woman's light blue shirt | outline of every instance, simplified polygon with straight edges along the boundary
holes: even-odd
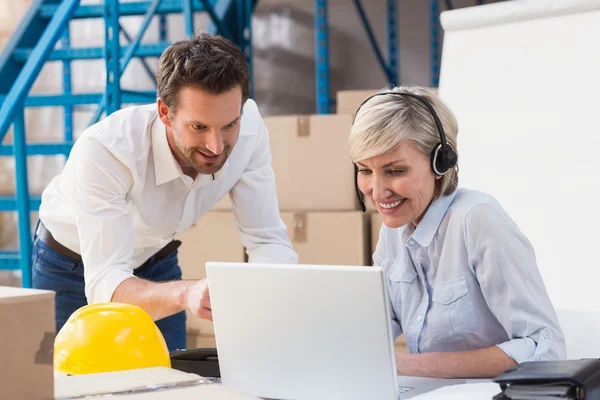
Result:
[[[441,197],[432,203],[416,228],[411,223],[395,230],[382,225],[379,242],[373,256],[375,264],[386,269],[391,305],[394,337],[404,333],[409,351],[413,353],[462,351],[497,346],[518,363],[527,361],[564,359],[566,354],[564,337],[537,266],[534,251],[530,243],[510,217],[491,195],[471,190],[459,189],[450,195]]]

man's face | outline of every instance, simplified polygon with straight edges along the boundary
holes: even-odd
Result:
[[[167,137],[173,153],[184,171],[192,169],[197,173],[206,174],[213,174],[220,170],[229,156],[237,140],[240,128],[242,104],[242,89],[238,86],[229,91],[216,95],[197,88],[185,87],[179,91],[179,105],[173,114],[161,99],[157,100],[161,120],[167,127]]]

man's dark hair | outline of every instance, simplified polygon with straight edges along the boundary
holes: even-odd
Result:
[[[249,67],[243,53],[234,43],[220,36],[202,33],[192,38],[179,41],[174,43],[166,49],[159,59],[157,73],[157,94],[169,108],[174,113],[179,104],[179,92],[181,88],[188,87],[201,89],[213,94],[220,94],[228,91],[239,85],[242,91],[242,105],[249,97],[250,90]]]

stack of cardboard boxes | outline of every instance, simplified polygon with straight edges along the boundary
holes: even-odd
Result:
[[[358,266],[372,265],[371,255],[382,223],[372,207],[366,215],[359,210],[354,187],[354,170],[349,156],[347,143],[355,107],[373,91],[363,92],[338,93],[339,113],[327,115],[298,115],[265,117],[264,121],[269,131],[271,150],[281,216],[287,227],[287,234],[302,264],[353,265]],[[240,241],[235,225],[235,218],[227,196],[194,226],[180,236],[182,242],[179,257],[184,279],[198,279],[206,276],[204,264],[208,261],[246,261],[244,247]],[[212,323],[196,318],[188,312],[188,347],[212,347],[216,344]],[[396,346],[403,350],[404,345],[401,339]]]

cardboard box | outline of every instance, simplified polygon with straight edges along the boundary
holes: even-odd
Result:
[[[408,350],[406,342],[404,335],[400,335],[396,340],[394,344],[395,351],[404,353],[408,353]]]
[[[51,291],[6,287],[0,287],[0,320],[2,324],[0,331],[0,389],[2,399],[54,399],[53,347],[56,330],[54,305],[55,293]]]
[[[382,89],[374,89],[370,90],[356,90],[338,91],[336,94],[337,107],[336,112],[338,114],[344,114],[354,116],[357,110],[360,105],[365,99],[381,90]]]
[[[314,115],[312,116],[282,116],[268,117],[264,119],[269,132],[272,157],[272,165],[275,175],[280,211],[349,211],[358,209],[354,186],[354,169],[349,155],[347,142],[351,125],[351,117],[346,115]]]
[[[203,216],[195,225],[179,235],[178,239],[182,241],[178,254],[179,264],[182,270],[183,279],[202,279],[206,277],[205,263],[209,261],[240,262],[245,262],[245,250],[240,240],[236,225],[234,212],[218,211],[211,211]],[[195,317],[188,309],[187,314],[187,331],[197,334],[215,335],[212,322]]]
[[[0,270],[0,286],[15,287],[21,287],[21,284],[20,271],[14,271],[8,270],[4,271]]]
[[[216,348],[216,339],[214,335],[202,334],[196,334],[192,332],[188,332],[187,339],[187,349],[204,348]]]
[[[288,229],[288,235],[294,249],[299,254],[299,263],[304,264],[349,265],[370,265],[369,242],[369,223],[368,216],[359,211],[352,212],[283,212],[281,216]]]
[[[336,113],[354,116],[358,108],[362,102],[370,96],[380,91],[382,89],[372,89],[368,90],[355,90],[339,91],[336,93],[337,109]],[[437,95],[437,88],[427,88],[431,91]]]
[[[177,239],[182,241],[179,251],[178,258],[184,279],[202,279],[206,277],[205,263],[209,261],[222,261],[241,262],[245,261],[245,250],[241,242],[236,226],[236,220],[233,212],[223,211],[211,211],[201,217],[197,223],[179,235]]]

